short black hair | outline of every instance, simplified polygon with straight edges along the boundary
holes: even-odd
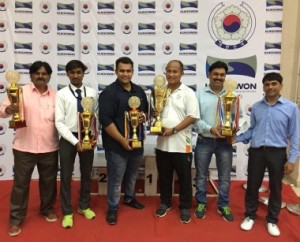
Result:
[[[168,64],[171,63],[171,62],[175,62],[179,63],[181,70],[184,71],[184,67],[183,63],[179,60],[172,60],[168,62]],[[165,67],[167,68],[168,65]]]
[[[77,60],[72,60],[68,62],[65,69],[66,71],[67,72],[74,69],[79,68],[81,68],[84,73],[87,69],[87,68],[81,61]]]
[[[49,74],[47,75],[51,75],[52,73],[52,69],[50,65],[46,62],[41,61],[37,61],[33,63],[32,63],[29,69],[29,72],[30,76],[36,72],[42,67],[44,67],[46,71]]]
[[[115,63],[115,67],[116,71],[118,69],[118,65],[121,63],[126,64],[130,64],[132,66],[132,70],[134,65],[134,64],[132,60],[128,57],[121,57],[117,59]]]
[[[228,71],[228,67],[226,63],[221,61],[217,61],[213,63],[209,68],[209,72],[212,72],[212,70],[219,68],[225,69],[226,74]]]
[[[275,80],[279,82],[281,84],[283,82],[283,78],[280,73],[275,72],[271,72],[266,74],[265,75],[262,80],[262,84],[263,83],[267,81],[270,81]]]

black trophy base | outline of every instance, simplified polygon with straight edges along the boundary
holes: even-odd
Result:
[[[230,137],[233,136],[233,132],[230,128],[226,129],[228,128],[222,128],[221,131],[221,135],[226,137]]]
[[[137,141],[133,140],[135,141],[130,141],[129,143],[131,147],[131,148],[135,149],[136,148],[142,148],[142,142],[138,140]]]
[[[10,120],[9,123],[9,128],[18,129],[18,128],[22,128],[26,127],[26,123],[25,120],[20,120],[14,121],[16,120]]]
[[[163,132],[163,127],[159,126],[157,127],[150,127],[150,134],[153,135],[161,135]]]

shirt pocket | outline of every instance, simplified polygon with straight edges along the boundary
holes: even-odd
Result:
[[[42,113],[43,117],[41,117],[47,121],[54,122],[55,120],[55,107],[54,103],[50,102],[46,102],[41,104],[42,109]]]

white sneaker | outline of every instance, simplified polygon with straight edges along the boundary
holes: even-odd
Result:
[[[280,235],[280,231],[277,225],[272,223],[267,223],[267,229],[269,234],[273,236],[278,236]]]
[[[255,222],[254,220],[249,217],[246,217],[242,222],[240,225],[240,228],[243,230],[248,231],[252,229]]]

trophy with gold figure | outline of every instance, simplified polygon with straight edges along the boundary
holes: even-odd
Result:
[[[79,137],[78,136],[80,143],[81,141],[82,150],[91,150],[94,148],[97,141],[97,136],[96,117],[92,110],[94,103],[94,102],[93,98],[89,97],[85,97],[81,99],[81,104],[82,106],[84,111],[81,113],[79,113],[79,122],[78,129],[79,129],[78,133]],[[83,134],[83,139],[82,137]]]
[[[157,115],[154,122],[153,123],[150,128],[150,134],[155,134],[153,135],[162,134],[163,130],[163,125],[160,117],[166,102],[166,100],[170,91],[170,89],[165,89],[165,85],[166,81],[165,77],[163,75],[159,75],[154,78],[153,83],[154,81],[153,100],[153,107],[155,112],[156,110],[157,114]]]
[[[125,136],[129,141],[131,147],[134,148],[141,148],[142,146],[141,137],[141,133],[138,137],[137,130],[137,129],[141,124],[139,122],[139,116],[144,113],[137,110],[141,103],[140,98],[136,96],[133,96],[129,98],[128,103],[128,104],[131,109],[129,112],[125,111]],[[132,137],[129,137],[129,132],[131,126],[132,130]],[[140,126],[139,132],[143,132],[142,128]]]
[[[22,88],[18,86],[18,83],[20,79],[20,73],[14,70],[10,70],[8,71],[7,71],[5,76],[6,80],[11,84],[7,89],[6,88],[8,97],[12,105],[18,107],[19,112],[12,114],[12,118],[9,122],[9,128],[15,128],[13,129],[26,127],[26,123],[24,119],[24,112],[23,101]]]
[[[236,131],[238,130],[239,126],[239,96],[238,96],[234,94],[234,90],[237,88],[237,84],[236,80],[231,79],[227,79],[224,83],[224,88],[226,91],[226,93],[223,97],[219,97],[218,109],[219,117],[219,124],[221,135],[228,137],[233,136]]]

